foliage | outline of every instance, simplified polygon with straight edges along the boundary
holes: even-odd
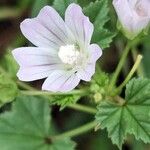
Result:
[[[94,25],[94,30],[95,28],[94,32],[92,42],[99,44],[102,49],[109,47],[110,43],[111,43],[113,38],[116,34],[115,33],[110,31],[104,27],[106,23],[110,20],[108,4],[108,0],[96,0],[95,2],[91,2],[89,5],[84,8],[84,11],[87,16],[89,16],[89,17],[91,21]]]
[[[56,96],[50,97],[50,104],[52,105],[56,105],[60,106],[60,110],[64,110],[63,109],[71,104],[75,104],[80,98],[82,96],[77,95],[73,95],[63,96],[60,95]]]
[[[29,97],[21,96],[17,98],[12,107],[12,111],[10,112],[6,112],[0,116],[0,145],[1,149],[14,150],[31,150],[35,149],[40,150],[73,150],[75,145],[74,142],[70,141],[68,138],[61,140],[54,140],[50,137],[55,133],[53,133],[51,120],[50,113],[50,109],[48,103],[49,102],[44,99],[43,99],[36,97]]]
[[[64,16],[66,8],[70,5],[69,4],[73,3],[77,3],[77,0],[54,0],[53,5],[54,8],[59,12],[61,16]]]
[[[6,103],[10,102],[14,100],[18,93],[18,88],[15,82],[5,75],[4,74],[0,74],[0,106],[4,105]]]
[[[129,82],[126,87],[126,91],[125,102],[122,106],[119,105],[106,100],[107,101],[102,102],[98,107],[98,111],[96,117],[96,119],[102,129],[107,128],[109,136],[110,137],[111,137],[113,143],[119,145],[117,146],[121,149],[123,143],[128,134],[133,134],[137,140],[141,140],[145,142],[146,143],[150,143],[150,121],[149,117],[150,111],[150,100],[149,102],[150,96],[150,92],[149,94],[150,88],[150,79],[139,78],[138,79],[134,79]]]
[[[12,56],[10,51],[7,51],[3,58],[0,60],[1,65],[5,70],[5,72],[6,70],[8,74],[9,72],[9,74],[12,78],[16,78],[16,74],[18,69],[18,65]]]

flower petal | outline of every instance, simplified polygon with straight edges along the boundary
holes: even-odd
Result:
[[[123,27],[129,31],[132,32],[133,28],[133,9],[130,7],[133,7],[129,5],[129,1],[127,0],[113,0],[113,4],[116,11],[119,19]]]
[[[79,78],[85,81],[90,81],[92,76],[95,72],[95,69],[96,61],[101,57],[102,53],[102,49],[96,44],[91,44],[88,48],[89,52],[89,56],[90,56],[86,67],[82,69],[78,70],[77,74],[78,78]]]
[[[34,66],[46,65],[59,64],[61,63],[60,58],[59,60],[58,55],[56,51],[52,49],[45,48],[29,47],[21,47],[23,48],[18,48],[14,50],[13,49],[13,53],[12,51],[14,57],[21,67]]]
[[[93,33],[93,29],[94,29],[93,25],[89,20],[89,18],[84,15],[80,6],[76,4],[72,3],[74,4],[70,4],[67,9],[65,15],[65,21],[68,26],[72,32],[75,36],[76,41],[81,45],[90,44],[90,41]]]
[[[20,80],[25,81],[34,81],[40,79],[42,79],[48,77],[55,69],[59,69],[62,67],[59,65],[42,65],[44,66],[40,66],[26,67],[23,68],[23,67],[20,68],[17,74],[17,76]]]
[[[94,44],[92,44],[88,47],[90,59],[89,62],[90,63],[96,62],[101,56],[102,54],[102,49],[98,46],[100,45]]]
[[[95,67],[96,63],[89,63],[91,64],[87,64],[87,66],[83,69],[79,70],[77,73],[78,78],[80,78],[82,80],[86,81],[90,81],[91,79],[91,78],[95,72]]]
[[[41,47],[52,47],[56,49],[63,45],[66,45],[68,40],[67,29],[67,28],[64,22],[57,12],[51,7],[49,6],[45,6],[40,12],[38,16],[35,18],[31,19],[27,19],[21,23],[21,28],[22,32],[27,39],[31,41],[34,45]]]
[[[42,48],[32,47],[21,47],[23,48],[19,48],[12,51],[14,57],[19,64],[20,66],[20,68],[17,74],[18,78],[23,81],[32,81],[48,77],[51,73],[53,70],[57,69],[61,69],[63,68],[63,64],[61,64],[61,62],[57,56],[57,52],[55,50],[51,49]]]
[[[37,17],[37,18],[41,23],[42,24],[47,28],[48,28],[49,31],[55,35],[55,36],[66,44],[71,44],[67,42],[70,42],[72,40],[70,36],[71,36],[69,30],[68,32],[68,28],[64,21],[54,8],[49,6],[45,6],[40,12],[38,16]]]
[[[68,72],[61,70],[57,70],[52,73],[51,74],[45,81],[42,87],[43,91],[44,90],[55,92],[64,92],[71,91],[73,89],[79,84],[80,80],[73,72]]]

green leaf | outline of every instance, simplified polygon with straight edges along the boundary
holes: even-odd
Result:
[[[4,105],[6,103],[13,101],[15,97],[16,97],[18,93],[18,89],[16,83],[9,78],[5,75],[4,74],[0,74],[0,106]]]
[[[98,28],[100,29],[95,30],[93,35],[92,42],[93,43],[95,43],[99,44],[102,49],[108,48],[110,45],[111,42],[112,44],[113,39],[116,35],[116,33],[114,32],[112,32],[107,29],[103,28]]]
[[[110,20],[109,13],[108,0],[96,0],[95,2],[91,2],[88,6],[84,8],[85,15],[89,16],[90,20],[94,25],[94,32],[92,42],[95,43],[99,44],[101,48],[104,48],[102,49],[109,47],[109,46],[112,41],[113,37],[115,37],[116,33],[112,32],[107,29],[104,28],[105,24]]]
[[[59,12],[61,16],[64,16],[66,9],[69,5],[69,4],[73,3],[77,3],[77,0],[54,0],[53,5],[54,8]]]
[[[93,25],[97,28],[103,28],[106,22],[108,22],[109,18],[110,19],[108,15],[109,11],[108,4],[108,0],[97,0],[94,2],[92,2],[86,7],[84,9],[85,14],[89,17],[91,22],[95,24]]]
[[[62,110],[66,107],[71,104],[75,104],[80,98],[82,96],[77,95],[73,95],[63,96],[57,95],[59,96],[54,96],[50,98],[50,104],[57,105],[61,106],[60,107],[60,110]]]
[[[39,12],[44,6],[49,4],[49,2],[48,4],[49,0],[35,0],[33,4],[31,15],[32,17],[36,17]]]
[[[10,51],[8,51],[0,61],[1,66],[7,71],[12,78],[16,78],[16,74],[19,67],[12,55]]]
[[[110,137],[111,137],[113,143],[116,144],[121,150],[121,147],[128,134],[130,134],[134,135],[137,140],[141,140],[146,143],[150,143],[150,91],[150,79],[139,78],[138,79],[134,79],[129,82],[126,87],[125,98],[126,99],[125,104],[121,106],[117,104],[110,101],[109,99],[101,103],[98,107],[98,112],[96,116],[96,119],[102,129],[107,128],[109,136]]]
[[[109,78],[108,74],[104,73],[106,72],[100,71],[102,70],[98,67],[100,66],[96,66],[96,73],[95,73],[91,82],[91,88],[90,86],[91,90],[92,91],[98,93],[96,92],[101,92],[99,93],[104,94],[107,90],[106,89],[108,88],[109,84]]]
[[[75,145],[74,142],[71,141],[67,138],[58,141],[52,139],[54,132],[52,129],[49,104],[46,100],[40,98],[34,97],[28,97],[22,96],[17,98],[13,105],[12,110],[11,112],[6,112],[0,116],[0,146],[2,150],[73,150]]]

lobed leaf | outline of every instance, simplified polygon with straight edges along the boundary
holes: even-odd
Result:
[[[110,19],[109,13],[108,0],[96,0],[95,2],[91,2],[88,6],[84,8],[84,11],[85,15],[89,16],[90,20],[94,25],[94,32],[92,40],[93,44],[94,43],[100,44],[98,45],[103,49],[109,47],[109,46],[112,41],[113,37],[117,36],[115,32],[112,32],[105,28],[105,25]]]
[[[37,97],[28,97],[22,96],[17,98],[13,105],[12,110],[11,112],[7,112],[1,115],[0,118],[0,146],[2,150],[55,150],[73,150],[75,145],[74,142],[70,141],[70,139],[66,138],[65,138],[61,140],[54,140],[50,137],[55,133],[52,129],[50,113],[49,104],[48,106],[48,101],[45,100]]]
[[[141,140],[146,143],[150,143],[150,91],[150,79],[139,78],[138,79],[134,79],[129,82],[126,87],[126,95],[125,97],[126,101],[124,105],[120,106],[116,104],[109,101],[105,101],[101,103],[98,107],[98,111],[96,115],[96,119],[102,129],[107,128],[108,132],[108,134],[114,144],[118,144],[116,145],[121,149],[122,145],[128,134],[130,134],[134,135],[137,140]]]

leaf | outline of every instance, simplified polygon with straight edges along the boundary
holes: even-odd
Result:
[[[0,61],[1,66],[7,71],[12,78],[16,78],[16,74],[19,67],[12,55],[10,51],[8,51]]]
[[[71,3],[77,3],[77,0],[54,0],[53,5],[54,8],[59,12],[61,16],[64,16],[66,9]]]
[[[18,89],[16,83],[5,75],[4,74],[0,74],[0,106],[4,105],[6,103],[10,102],[14,100],[18,93]]]
[[[50,103],[54,105],[55,104],[60,106],[60,110],[62,110],[66,107],[71,104],[75,104],[80,98],[82,96],[77,95],[73,95],[63,96],[57,95],[59,96],[54,96],[50,98]]]
[[[116,33],[114,32],[109,31],[108,29],[100,28],[101,29],[97,29],[97,31],[95,30],[93,35],[92,42],[92,43],[96,43],[99,44],[102,49],[108,48],[110,45],[111,42],[112,44],[113,39],[116,35]]]
[[[32,17],[36,17],[40,10],[45,6],[49,4],[49,2],[48,4],[49,0],[34,0],[34,1],[31,14]]]
[[[95,24],[93,25],[97,28],[103,28],[106,22],[108,22],[109,18],[110,19],[108,15],[109,11],[108,4],[108,0],[96,0],[95,2],[91,2],[88,6],[84,8],[84,13],[89,17],[91,22]]]
[[[109,78],[108,74],[104,73],[106,72],[100,71],[102,70],[98,67],[100,66],[96,66],[96,71],[91,82],[91,88],[90,86],[91,91],[95,92],[93,93],[97,92],[96,93],[98,92],[102,94],[106,93],[107,89],[109,85]]]
[[[110,101],[105,101],[101,103],[98,107],[98,112],[96,115],[96,119],[102,129],[107,128],[109,137],[111,137],[112,142],[118,146],[121,150],[121,147],[128,134],[133,134],[137,140],[141,140],[146,143],[150,143],[150,91],[150,81],[149,79],[141,78],[137,78],[139,79],[134,79],[129,82],[126,87],[125,98],[126,100],[124,105],[123,106],[119,106],[118,104],[113,103]]]
[[[49,106],[47,101],[43,99],[35,97],[28,97],[22,96],[17,98],[17,99],[14,103],[11,112],[7,112],[1,115],[0,118],[0,146],[2,150],[55,150],[73,150],[75,144],[67,138],[65,138],[61,140],[53,140],[51,136],[54,134],[52,128],[51,122],[50,111]]]
[[[99,44],[102,49],[109,47],[109,46],[112,41],[113,37],[117,36],[116,35],[116,33],[114,32],[109,31],[109,30],[104,27],[106,23],[110,20],[109,13],[108,0],[96,0],[95,2],[91,2],[88,6],[84,8],[84,11],[85,15],[89,16],[90,20],[94,25],[94,32],[92,42],[95,43]]]

